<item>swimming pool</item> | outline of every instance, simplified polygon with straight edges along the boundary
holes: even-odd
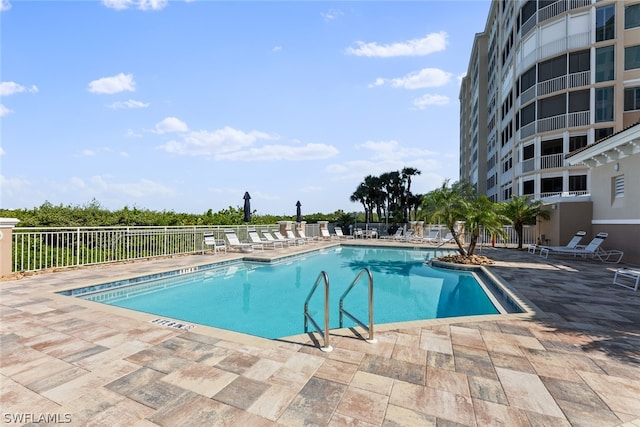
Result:
[[[338,328],[338,299],[362,269],[366,267],[371,271],[374,282],[374,308],[376,324],[504,312],[495,299],[488,296],[477,275],[469,272],[440,269],[425,265],[425,260],[433,256],[433,250],[345,246],[331,248],[277,262],[234,262],[194,269],[199,271],[177,271],[145,278],[139,278],[64,292],[85,299],[153,314],[267,338],[279,338],[304,333],[303,305],[310,290],[321,271],[328,273],[330,288],[330,308],[331,328]],[[364,281],[355,286],[345,300],[345,309],[366,323],[367,315],[367,287]],[[324,308],[323,291],[318,290],[309,302],[310,313],[320,322]],[[344,327],[355,326],[349,319],[345,319]]]

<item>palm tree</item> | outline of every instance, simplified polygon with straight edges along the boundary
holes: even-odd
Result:
[[[411,185],[411,176],[421,175],[421,171],[415,168],[411,167],[404,167],[401,172],[401,176],[403,180],[407,182],[407,185],[403,201],[403,218],[406,223],[407,217],[407,212],[410,208],[409,203],[410,205]]]
[[[513,196],[510,200],[501,204],[501,213],[508,218],[517,234],[518,249],[522,249],[523,245],[523,231],[524,225],[535,225],[537,217],[547,220],[551,217],[548,212],[541,209],[542,203],[540,200],[531,201],[528,196]]]
[[[497,235],[504,237],[506,233],[502,225],[510,220],[499,212],[501,211],[495,209],[495,203],[482,194],[481,196],[467,203],[465,219],[465,227],[470,235],[470,239],[468,251],[468,256],[473,255],[481,231],[484,231],[491,235]]]
[[[426,219],[430,222],[444,224],[453,236],[458,248],[459,254],[466,256],[467,252],[462,245],[456,227],[457,221],[464,221],[469,211],[469,201],[473,199],[474,195],[473,188],[467,182],[457,182],[449,186],[449,180],[446,180],[441,187],[426,194],[423,199],[422,206]]]

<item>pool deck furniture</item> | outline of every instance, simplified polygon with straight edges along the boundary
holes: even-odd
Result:
[[[266,239],[263,240],[258,233],[254,230],[248,230],[248,235],[252,243],[260,244],[264,246],[264,248],[270,248],[272,249],[283,248],[284,246],[283,242],[278,241],[274,240],[270,241]]]
[[[640,283],[640,268],[617,268],[614,274],[613,284],[632,290],[637,291]],[[624,283],[628,281],[634,284]]]
[[[403,229],[401,228],[397,228],[399,229],[396,229],[395,233],[391,235],[383,236],[379,237],[382,239],[389,240],[387,239],[396,240],[402,237],[403,231]]]
[[[605,232],[599,232],[587,246],[578,246],[574,248],[564,248],[560,247],[556,248],[550,247],[540,247],[540,257],[548,258],[548,254],[564,254],[576,256],[584,258],[598,259],[605,263],[612,263],[616,264],[621,262],[624,252],[619,250],[605,250],[600,247],[609,234]]]
[[[338,237],[338,239],[354,239],[354,236],[350,235],[344,235],[341,228],[336,226],[334,231],[335,233]]]
[[[263,230],[261,231],[262,235],[267,242],[276,242],[282,244],[284,248],[284,245],[289,246],[291,242],[287,239],[283,238],[284,239],[276,239],[272,233],[267,230]]]
[[[332,235],[327,228],[320,228],[320,233],[323,240],[337,240],[338,238],[338,236],[334,234]]]
[[[260,249],[264,250],[264,243],[257,243],[241,242],[236,234],[233,230],[225,230],[225,236],[228,242],[228,246],[231,248],[237,249],[243,252],[251,252],[255,249]]]
[[[226,243],[222,241],[216,241],[214,234],[203,234],[203,254],[206,247],[212,249],[215,255],[217,253],[220,251],[224,251],[226,254],[227,248]]]
[[[536,253],[536,250],[541,250],[542,248],[546,248],[550,250],[565,249],[573,249],[577,248],[579,243],[586,234],[586,232],[581,230],[576,233],[568,243],[564,246],[553,246],[541,245],[533,244],[528,246],[528,252],[534,254]]]
[[[297,245],[302,245],[304,244],[304,240],[293,237],[293,238],[289,237],[285,237],[282,233],[276,230],[275,230],[271,233],[275,236],[276,240],[282,241],[283,242],[287,242],[288,245],[294,244]]]
[[[311,243],[319,241],[319,237],[317,236],[306,236],[306,232],[301,228],[297,228],[297,232],[300,239],[301,238],[305,240],[305,242],[311,242]]]

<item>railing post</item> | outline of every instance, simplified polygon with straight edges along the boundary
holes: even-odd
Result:
[[[13,229],[19,221],[17,218],[0,218],[0,277],[12,275],[12,248],[13,240],[12,235]]]

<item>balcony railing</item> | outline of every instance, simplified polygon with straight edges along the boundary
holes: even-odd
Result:
[[[568,75],[568,84],[569,88],[579,87],[586,86],[590,84],[590,71],[584,71],[582,72],[573,73]]]
[[[538,96],[540,96],[567,89],[567,76],[563,75],[552,79],[541,82],[537,84],[538,88]]]
[[[587,126],[590,124],[590,111],[583,111],[579,112],[568,113],[568,127],[572,127]]]
[[[592,0],[568,0],[569,4],[569,9],[575,9],[583,7],[589,6],[592,4]]]
[[[558,154],[546,155],[540,157],[540,168],[543,169],[558,168],[563,167],[567,164],[564,160],[564,154],[560,153]]]
[[[546,132],[555,130],[565,128],[567,122],[565,114],[561,115],[550,117],[538,120],[538,132]]]
[[[565,0],[560,0],[543,8],[538,11],[538,21],[542,22],[555,16],[559,15],[567,10],[567,5]]]

